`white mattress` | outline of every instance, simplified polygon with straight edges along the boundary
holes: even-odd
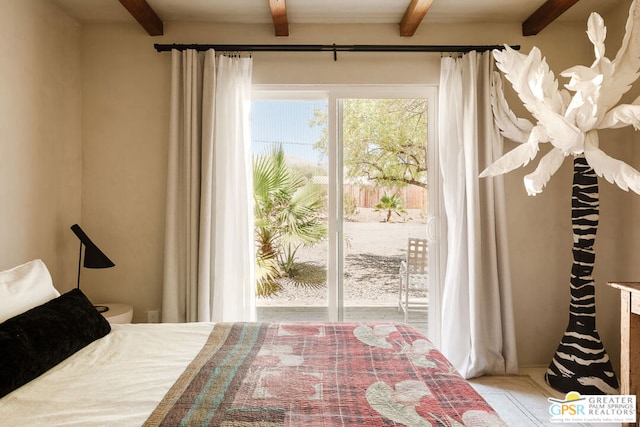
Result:
[[[0,399],[0,420],[1,425],[22,426],[141,426],[180,375],[201,349],[214,326],[212,323],[191,323],[187,324],[114,324],[110,333],[81,350],[36,379]]]

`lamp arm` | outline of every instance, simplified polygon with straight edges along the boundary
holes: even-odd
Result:
[[[80,275],[81,271],[82,253],[82,248],[83,244],[81,240],[79,247],[78,269],[77,278],[77,289],[80,289]]]

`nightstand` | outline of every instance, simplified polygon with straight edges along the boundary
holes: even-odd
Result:
[[[101,304],[97,304],[96,307],[108,307],[107,311],[100,313],[112,324],[119,324],[130,323],[132,319],[133,313],[133,307],[129,305],[125,304],[117,303],[103,303]]]

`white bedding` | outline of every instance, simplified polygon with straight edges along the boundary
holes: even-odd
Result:
[[[108,335],[92,343],[36,379],[0,399],[0,419],[3,426],[139,426],[144,422],[176,380],[201,349],[214,327],[212,323],[185,324],[115,324]]]

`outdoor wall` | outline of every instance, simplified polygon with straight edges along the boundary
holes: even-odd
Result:
[[[69,228],[80,216],[81,176],[81,138],[80,43],[81,27],[48,0],[0,0],[0,111],[0,271],[36,258],[43,259],[51,271],[56,287],[67,288],[74,286],[77,261],[77,240]]]
[[[82,34],[83,145],[84,157],[82,216],[84,226],[118,266],[112,269],[86,272],[87,291],[93,299],[127,302],[135,306],[134,321],[146,321],[145,311],[160,306],[163,255],[165,190],[168,131],[170,53],[155,53],[152,43],[259,43],[384,44],[521,44],[523,53],[539,45],[555,74],[575,64],[590,64],[593,59],[592,48],[585,34],[586,24],[554,23],[535,37],[522,38],[520,24],[422,25],[413,38],[400,38],[396,25],[291,25],[288,39],[274,38],[272,25],[231,25],[183,24],[167,22],[163,37],[150,37],[137,25],[85,25]],[[567,161],[542,194],[529,198],[523,188],[522,177],[534,169],[535,164],[509,174],[506,180],[509,237],[519,358],[522,365],[547,365],[567,324],[572,241],[570,219],[571,166]],[[438,84],[440,54],[396,54],[339,53],[335,63],[331,53],[255,53],[253,82],[259,84]],[[605,344],[617,367],[619,303],[616,293],[603,283],[632,273],[624,260],[633,242],[623,227],[630,224],[627,208],[633,197],[608,184],[602,184],[602,224],[598,236],[598,257],[596,271],[598,286],[598,325]],[[512,104],[519,115],[525,114],[512,94]],[[606,149],[616,141],[602,141]]]

